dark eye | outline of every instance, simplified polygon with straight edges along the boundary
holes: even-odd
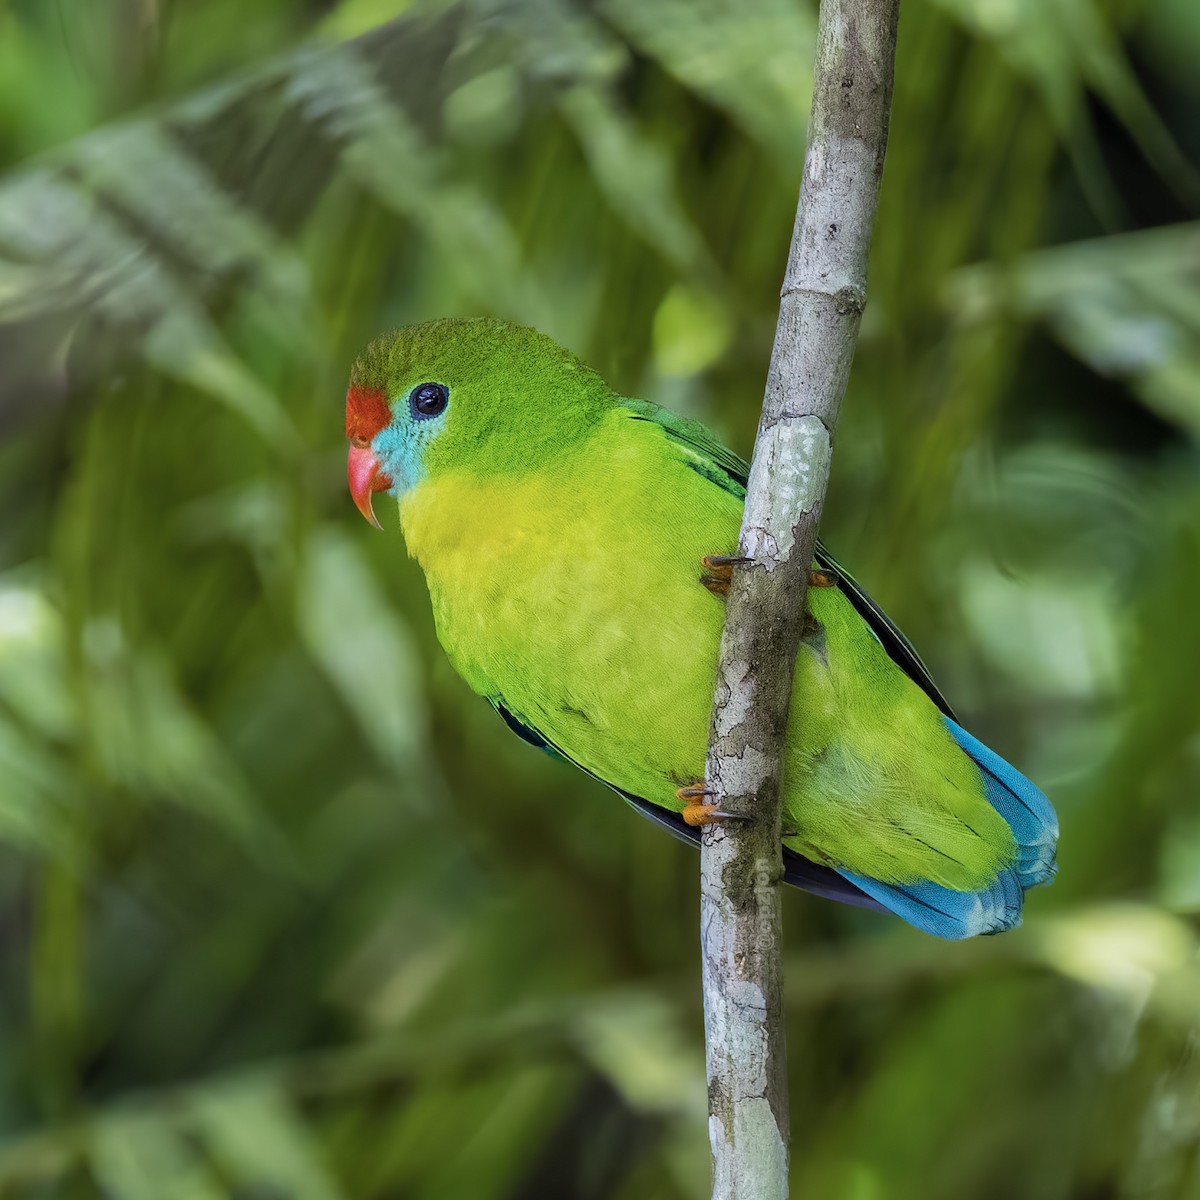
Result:
[[[435,417],[445,410],[448,402],[448,389],[439,383],[427,382],[416,386],[410,394],[410,407],[415,418],[420,419]]]

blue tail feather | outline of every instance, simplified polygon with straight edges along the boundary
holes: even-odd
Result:
[[[1003,869],[989,888],[974,892],[959,892],[931,882],[921,882],[905,885],[887,884],[845,871],[839,871],[850,882],[912,925],[936,936],[949,939],[961,939],[981,934],[1000,932],[1015,927],[1021,920],[1022,890],[1013,869]]]
[[[956,939],[1008,930],[1020,924],[1024,891],[1052,879],[1056,869],[1057,817],[1044,794],[1019,772],[948,717],[943,717],[949,732],[982,772],[987,799],[1010,826],[1018,844],[1015,861],[1000,871],[988,887],[974,892],[960,892],[925,880],[905,885],[887,884],[845,871],[838,872],[878,902],[913,925],[939,937]]]
[[[1017,870],[1023,889],[1050,881],[1056,872],[1056,850],[1058,835],[1057,817],[1046,796],[1033,784],[1003,759],[950,719],[943,717],[944,721],[957,742],[979,767],[984,777],[987,799],[1011,827],[1018,844]]]

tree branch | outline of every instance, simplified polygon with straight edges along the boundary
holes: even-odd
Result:
[[[828,478],[832,439],[864,307],[868,249],[886,145],[899,0],[821,0],[813,97],[804,173],[742,523],[739,554],[753,560],[733,573],[720,653],[705,779],[725,808],[749,815],[753,821],[708,827],[703,838],[701,924],[709,1105],[715,1199],[778,1200],[787,1195],[788,1119],[780,954],[780,763],[796,657],[801,643],[808,577]]]

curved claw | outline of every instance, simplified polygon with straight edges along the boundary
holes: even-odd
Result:
[[[752,563],[753,559],[743,556],[715,555],[704,555],[700,561],[703,571],[700,577],[701,584],[712,593],[719,596],[727,596],[731,582],[734,567]]]
[[[676,789],[676,799],[684,801],[685,807],[680,815],[686,824],[695,827],[732,821],[750,822],[754,819],[746,814],[725,811],[715,803],[703,803],[703,797],[717,797],[718,792],[705,786],[702,781]]]

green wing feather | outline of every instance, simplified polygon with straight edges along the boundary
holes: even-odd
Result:
[[[676,414],[651,402],[624,397],[620,403],[636,419],[652,422],[685,451],[688,465],[716,485],[741,499],[745,497],[749,466],[742,458],[720,443],[702,422]],[[839,587],[893,660],[930,698],[945,715],[954,720],[955,714],[911,642],[826,548],[819,539],[815,551],[816,562],[837,575]]]
[[[489,696],[489,701],[509,729],[524,741],[554,758],[574,765],[621,796],[635,811],[657,824],[678,839],[698,847],[701,840],[701,830],[685,823],[678,814],[620,788],[575,761],[526,720],[517,716],[501,697]],[[785,846],[783,850],[784,881],[808,892],[857,907],[886,911],[885,907],[831,868],[814,862]]]
[[[680,415],[648,401],[622,397],[621,406],[630,412],[634,419],[647,421],[659,426],[671,440],[685,450],[689,466],[718,486],[742,500],[745,496],[749,467],[743,459],[718,441],[704,423]]]

